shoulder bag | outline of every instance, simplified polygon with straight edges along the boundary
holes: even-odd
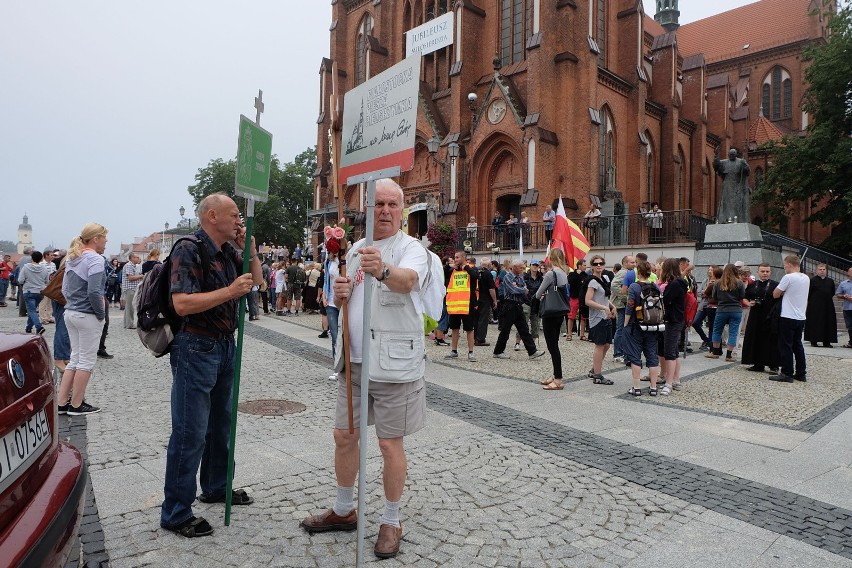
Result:
[[[565,286],[559,286],[555,285],[549,288],[540,301],[539,313],[540,317],[544,318],[565,317],[570,311],[570,307],[568,299],[568,295]]]

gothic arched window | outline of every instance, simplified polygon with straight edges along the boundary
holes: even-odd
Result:
[[[615,147],[615,131],[611,113],[606,105],[601,109],[600,116],[601,122],[599,128],[599,155],[600,173],[599,190],[602,195],[607,189],[616,187]]]
[[[503,66],[522,61],[525,57],[525,43],[531,32],[531,16],[532,0],[500,0],[500,52],[501,62]]]
[[[761,111],[764,116],[773,120],[785,119],[792,117],[792,101],[793,97],[792,86],[792,81],[790,75],[786,70],[779,66],[775,66],[764,78],[761,92],[762,96],[761,105]]]
[[[368,60],[367,37],[372,33],[373,21],[371,15],[366,12],[359,25],[356,40],[356,63],[355,84],[358,85],[362,83],[367,79],[368,67]]]

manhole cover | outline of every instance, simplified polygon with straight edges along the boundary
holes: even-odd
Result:
[[[244,402],[239,404],[238,408],[241,412],[255,415],[270,416],[277,416],[302,412],[307,408],[304,404],[297,402],[285,400],[268,399],[266,400],[257,400]]]

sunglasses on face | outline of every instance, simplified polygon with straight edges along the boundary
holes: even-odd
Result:
[[[594,262],[593,261],[592,266],[605,266],[605,263],[603,262]]]

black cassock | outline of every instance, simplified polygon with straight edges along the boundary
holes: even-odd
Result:
[[[779,282],[770,279],[766,281],[753,281],[747,287],[745,293],[745,299],[755,301],[755,305],[750,308],[741,355],[741,363],[772,368],[779,367],[778,332],[778,322],[773,322],[771,317],[773,305],[777,302],[773,297],[773,291]]]
[[[836,288],[834,282],[830,277],[822,278],[818,276],[811,277],[806,316],[806,320],[804,332],[804,339],[811,342],[826,343],[837,343],[837,318],[833,299]]]

